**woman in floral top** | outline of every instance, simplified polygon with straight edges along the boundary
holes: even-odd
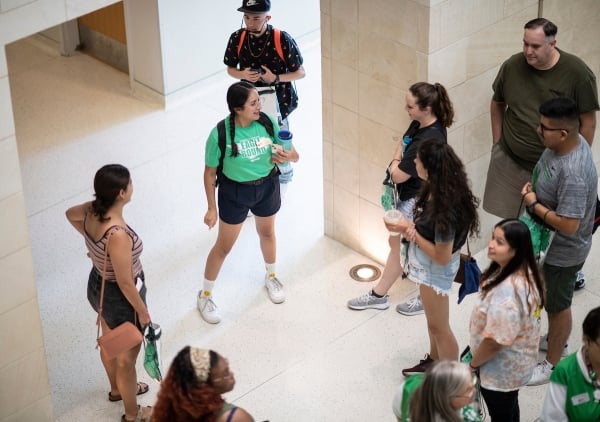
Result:
[[[473,355],[470,365],[473,370],[479,372],[482,395],[487,405],[492,422],[497,421],[505,422],[519,421],[518,391],[521,386],[526,384],[537,362],[538,346],[540,331],[539,321],[541,309],[544,303],[544,286],[535,260],[529,230],[525,224],[515,219],[506,219],[496,225],[488,245],[488,256],[492,261],[489,267],[482,275],[479,298],[473,309],[470,322],[470,345]]]

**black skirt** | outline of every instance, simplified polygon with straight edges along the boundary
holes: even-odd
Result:
[[[109,328],[113,329],[123,323],[128,321],[136,324],[141,331],[139,320],[134,318],[135,312],[133,307],[125,297],[116,281],[106,280],[105,284],[104,297],[102,316]],[[93,309],[98,313],[99,307],[100,296],[102,281],[102,276],[93,266],[88,279],[87,296],[88,300]],[[139,293],[142,300],[146,305],[146,288],[143,270],[133,281],[141,280],[142,286]]]

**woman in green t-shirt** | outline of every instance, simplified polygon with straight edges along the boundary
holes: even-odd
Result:
[[[230,86],[227,93],[227,102],[230,114],[212,130],[206,142],[205,157],[204,184],[208,208],[203,221],[211,230],[219,220],[217,240],[208,254],[204,274],[203,289],[198,293],[197,306],[203,319],[212,324],[220,323],[221,317],[212,297],[212,291],[223,262],[232,248],[250,211],[255,217],[255,222],[266,271],[264,283],[270,299],[273,303],[282,303],[285,299],[283,285],[276,275],[276,251],[275,218],[281,204],[278,164],[298,160],[299,156],[293,146],[288,150],[271,148],[278,138],[279,128],[275,119],[261,112],[260,98],[255,87],[250,82],[240,81]],[[218,201],[214,198],[217,192]]]

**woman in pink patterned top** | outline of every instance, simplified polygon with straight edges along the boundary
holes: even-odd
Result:
[[[535,260],[529,230],[525,224],[515,219],[506,219],[496,225],[488,245],[488,256],[492,261],[489,267],[482,275],[479,298],[473,309],[470,321],[470,345],[473,355],[470,365],[473,371],[479,372],[481,384],[481,393],[487,405],[492,422],[499,421],[504,422],[519,421],[520,414],[518,400],[518,389],[527,383],[537,362],[541,310],[544,303],[544,285]]]

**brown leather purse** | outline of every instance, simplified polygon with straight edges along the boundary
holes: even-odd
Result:
[[[106,279],[106,268],[108,248],[108,243],[113,233],[112,229],[108,235],[105,250],[99,306],[97,322],[97,348],[100,348],[109,359],[113,359],[120,354],[142,343],[143,337],[139,329],[132,323],[127,321],[121,324],[104,335],[100,336],[100,329],[103,305],[104,291]],[[137,316],[134,310],[134,322]]]

